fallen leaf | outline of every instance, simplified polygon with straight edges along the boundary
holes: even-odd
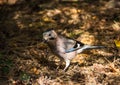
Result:
[[[120,40],[114,40],[116,47],[120,48]]]

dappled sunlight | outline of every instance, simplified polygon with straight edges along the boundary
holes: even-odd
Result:
[[[80,54],[76,56],[72,61],[72,63],[75,63],[82,64],[86,62],[86,58],[91,57],[89,55],[85,54]]]
[[[99,1],[91,0],[69,0],[71,1],[57,0],[54,1],[50,0],[45,1],[43,0],[1,0],[0,3],[0,24],[1,22],[0,29],[0,84],[5,85],[9,84],[12,85],[43,85],[94,85],[119,85],[120,77],[120,58],[119,60],[120,54],[120,11],[119,6],[120,0],[97,0]],[[49,48],[47,44],[43,42],[43,37],[42,33],[47,30],[53,28],[57,32],[62,35],[82,42],[82,43],[92,45],[105,46],[105,48],[97,49],[87,50],[82,53],[77,55],[71,62],[70,66],[66,72],[63,72],[63,67],[65,66],[65,62],[61,63],[59,57],[54,55]]]
[[[114,54],[110,52],[105,51],[105,47],[104,50],[99,49],[101,50],[95,50],[94,49],[93,54],[98,55],[107,56],[105,57],[109,56],[113,56]]]
[[[95,36],[91,34],[88,32],[83,32],[78,39],[80,41],[85,44],[94,45],[95,42],[96,44]]]
[[[113,21],[115,22],[112,24],[113,29],[116,31],[120,31],[120,22]]]

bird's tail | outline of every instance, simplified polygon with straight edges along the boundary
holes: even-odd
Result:
[[[105,46],[94,46],[88,45],[84,45],[83,47],[77,50],[77,53],[80,53],[85,50],[90,49],[96,49],[105,48]]]
[[[94,46],[86,45],[85,44],[84,49],[94,49],[105,48],[105,46]]]

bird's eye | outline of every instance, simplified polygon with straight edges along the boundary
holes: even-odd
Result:
[[[50,36],[51,36],[51,34],[47,35]]]

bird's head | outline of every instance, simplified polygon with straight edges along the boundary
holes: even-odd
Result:
[[[49,42],[55,40],[57,38],[57,34],[53,29],[51,30],[45,31],[43,34],[43,40],[47,42]]]

